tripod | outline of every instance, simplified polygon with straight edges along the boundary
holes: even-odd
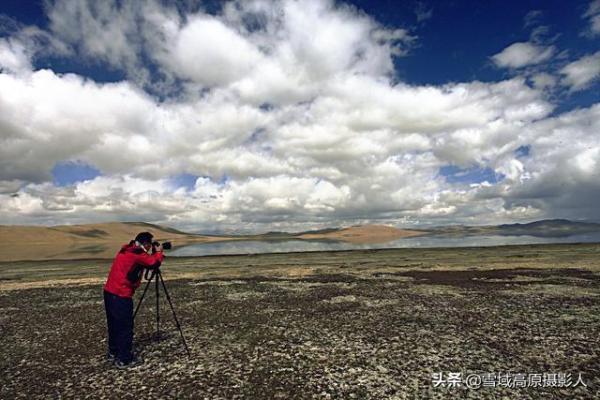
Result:
[[[155,282],[156,304],[156,341],[160,340],[160,324],[159,301],[160,294],[159,280],[161,284],[171,309],[176,326],[179,331],[182,341],[187,353],[188,357],[192,357],[184,337],[180,324],[178,320],[168,291],[164,282],[160,268],[155,268],[153,269],[146,269],[144,278],[146,279],[147,283],[133,315],[134,320],[148,289],[153,280]]]

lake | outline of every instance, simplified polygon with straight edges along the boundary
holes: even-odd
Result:
[[[176,248],[169,252],[169,256],[193,256],[272,253],[345,250],[393,248],[420,248],[443,247],[471,247],[555,243],[591,243],[600,242],[600,232],[595,233],[575,235],[563,237],[510,236],[476,236],[454,237],[434,236],[432,235],[400,239],[383,243],[369,244],[356,244],[333,241],[281,240],[273,241],[231,241],[197,244]]]

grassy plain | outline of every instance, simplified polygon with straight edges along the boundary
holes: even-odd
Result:
[[[162,269],[193,357],[185,356],[167,304],[161,303],[163,341],[150,340],[155,327],[153,291],[136,320],[136,347],[147,362],[137,370],[119,371],[105,362],[105,321],[101,287],[110,266],[110,260],[45,261],[0,263],[0,398],[149,398],[270,399],[339,398],[400,399],[445,398],[593,399],[600,393],[600,244],[538,245],[479,248],[373,250],[182,258],[168,258]],[[586,386],[514,388],[504,387],[474,389],[433,387],[432,377],[435,372],[468,374],[503,373],[571,373],[574,382],[580,373]]]

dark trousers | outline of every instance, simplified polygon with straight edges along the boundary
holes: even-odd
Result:
[[[108,351],[116,355],[118,359],[124,363],[129,363],[133,357],[132,352],[133,330],[133,300],[130,298],[121,297],[108,292],[104,290],[104,301],[107,319],[108,331]]]

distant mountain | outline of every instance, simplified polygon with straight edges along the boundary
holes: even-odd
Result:
[[[563,219],[551,219],[522,224],[504,224],[497,227],[504,235],[527,235],[545,237],[563,237],[578,234],[583,234],[587,233],[600,232],[600,224],[596,223],[580,222]]]
[[[384,225],[360,225],[343,228],[327,228],[294,233],[275,231],[268,232],[264,234],[237,236],[230,237],[231,239],[246,240],[322,240],[348,242],[357,244],[362,243],[382,243],[405,237],[422,235],[427,232],[419,230],[406,230]]]
[[[556,237],[566,237],[574,235],[581,234],[600,232],[600,224],[595,223],[572,221],[564,219],[549,219],[526,223],[504,224],[496,226],[453,226],[437,227],[430,230],[430,234],[436,235],[455,236],[463,235],[466,236],[479,236],[490,235],[513,236]]]
[[[0,241],[4,246],[0,256],[0,261],[59,259],[112,258],[121,245],[134,238],[136,234],[142,231],[151,231],[158,241],[173,241],[176,247],[199,243],[222,241],[245,240],[280,241],[289,240],[321,240],[344,242],[357,244],[384,243],[408,237],[426,235],[449,237],[501,235],[502,236],[520,236],[524,235],[553,238],[565,237],[580,234],[600,232],[600,224],[556,219],[526,223],[506,224],[495,226],[463,226],[459,225],[438,227],[425,230],[415,229],[407,230],[384,225],[364,225],[341,228],[328,228],[294,233],[275,231],[253,235],[214,235],[190,234],[168,227],[141,222],[120,222],[46,227],[40,226],[0,226]]]
[[[361,225],[346,228],[336,229],[327,229],[319,231],[311,231],[298,234],[298,238],[312,240],[331,240],[348,242],[357,244],[378,243],[383,243],[406,237],[425,235],[426,231],[416,230],[406,230],[384,225]]]

